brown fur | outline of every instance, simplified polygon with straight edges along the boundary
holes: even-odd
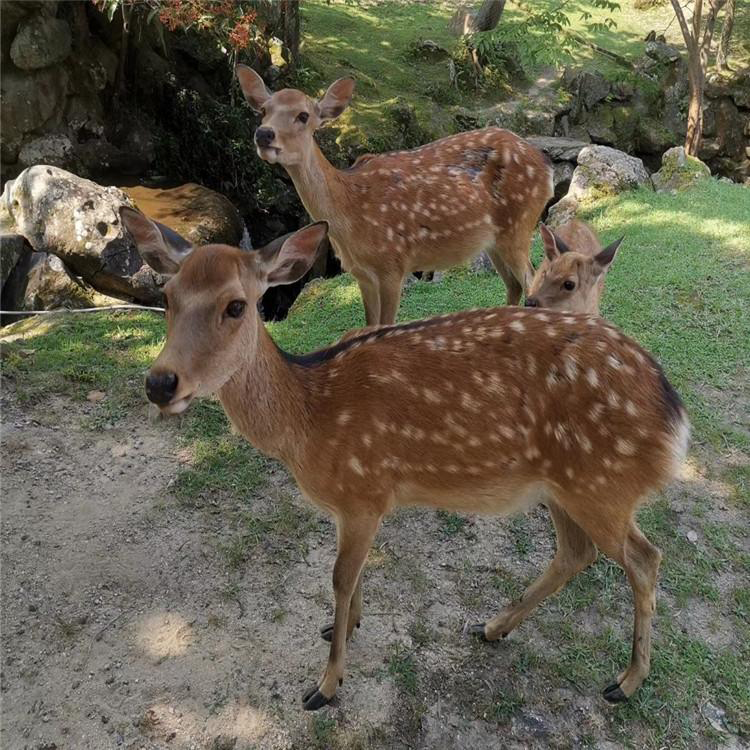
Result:
[[[339,79],[317,103],[298,90],[287,89],[271,94],[256,73],[241,65],[236,70],[248,102],[262,114],[261,128],[272,128],[274,136],[271,146],[257,148],[262,158],[285,166],[310,216],[329,222],[331,243],[345,270],[352,272],[360,287],[368,325],[394,322],[399,305],[401,288],[408,273],[419,270],[429,271],[457,265],[486,249],[506,285],[508,304],[518,304],[533,275],[529,254],[531,238],[539,216],[552,194],[552,170],[542,153],[511,132],[496,127],[453,135],[413,150],[363,156],[348,170],[337,170],[327,161],[314,140],[314,130],[346,108],[354,88],[351,79]],[[300,112],[310,116],[305,124],[297,119]]]
[[[597,547],[624,567],[634,592],[635,616],[632,663],[604,694],[610,700],[623,700],[639,686],[649,671],[651,625],[660,552],[638,530],[634,513],[650,492],[671,481],[687,447],[688,421],[679,399],[650,355],[614,327],[597,317],[530,309],[502,308],[459,313],[406,324],[368,329],[311,355],[297,357],[281,353],[266,331],[255,306],[267,286],[298,279],[313,262],[325,228],[314,225],[291,236],[278,250],[249,254],[224,246],[202,247],[189,254],[165,289],[169,303],[166,344],[150,371],[149,379],[175,374],[179,382],[170,402],[158,402],[165,413],[181,412],[195,396],[216,392],[234,427],[257,448],[285,463],[306,497],[336,518],[338,551],[333,577],[336,606],[328,665],[319,683],[305,695],[305,708],[316,709],[331,699],[344,675],[346,641],[361,616],[361,576],[367,553],[383,517],[398,505],[423,505],[466,512],[509,513],[545,500],[557,530],[558,550],[547,571],[513,604],[473,630],[490,641],[508,634],[543,600],[595,559]],[[123,220],[142,249],[170,253],[156,225],[124,208]],[[243,316],[235,320],[226,312],[240,300],[247,302]]]

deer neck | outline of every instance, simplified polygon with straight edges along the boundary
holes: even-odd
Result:
[[[307,393],[304,384],[276,346],[258,315],[257,320],[256,345],[247,347],[252,353],[218,392],[218,396],[227,415],[236,431],[243,435],[252,445],[265,454],[278,459],[291,466],[297,464],[297,456],[305,444],[310,425]]]
[[[314,139],[312,145],[299,164],[290,165],[286,168],[307,211],[315,221],[324,220],[329,221],[337,215],[346,202],[347,198],[347,193],[342,172],[334,167],[326,158]]]

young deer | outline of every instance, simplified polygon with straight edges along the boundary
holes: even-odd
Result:
[[[540,307],[561,311],[599,315],[599,304],[604,288],[605,276],[613,262],[623,237],[603,249],[595,233],[584,223],[578,220],[571,220],[553,232],[545,224],[539,224],[545,255],[533,279],[525,303],[527,307]]]
[[[528,257],[531,240],[538,218],[553,193],[551,166],[540,151],[509,131],[495,128],[459,133],[413,150],[363,156],[348,170],[338,170],[329,163],[314,140],[314,131],[327,121],[339,116],[348,106],[354,90],[354,80],[345,77],[334,82],[320,101],[314,101],[299,90],[287,89],[271,94],[258,74],[242,64],[235,69],[246,100],[263,118],[254,135],[259,156],[270,163],[281,163],[291,177],[305,207],[312,219],[328,221],[331,243],[345,270],[350,271],[360,285],[367,325],[394,323],[399,306],[401,289],[408,273],[419,270],[430,271],[457,265],[486,249],[507,288],[507,304],[518,304],[534,273]]]
[[[293,282],[308,270],[327,229],[321,221],[295,233],[277,251],[245,252],[226,246],[200,246],[187,255],[181,245],[175,249],[155,224],[131,209],[122,209],[122,219],[141,249],[165,259],[161,271],[180,270],[166,283],[167,341],[145,380],[148,398],[167,414],[181,413],[195,397],[216,392],[233,426],[261,451],[284,462],[307,498],[335,517],[339,550],[333,572],[334,624],[321,632],[331,641],[329,661],[320,681],[303,695],[304,708],[316,709],[330,701],[344,677],[346,643],[362,613],[361,578],[369,548],[384,516],[397,506],[414,504],[474,513],[502,514],[522,510],[542,500],[548,505],[557,531],[557,552],[549,567],[517,601],[471,631],[487,641],[507,636],[543,600],[596,560],[597,547],[624,567],[634,594],[635,620],[631,663],[603,693],[612,703],[630,697],[649,672],[651,626],[660,553],[638,529],[634,514],[648,494],[672,480],[686,451],[689,428],[682,402],[651,355],[612,326],[597,317],[515,307],[471,311],[371,330],[304,357],[284,353],[269,337],[255,305],[268,286]]]

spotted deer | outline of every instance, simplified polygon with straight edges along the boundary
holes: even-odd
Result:
[[[582,221],[572,220],[553,231],[543,224],[539,224],[545,254],[528,291],[525,304],[529,307],[542,307],[561,311],[586,313],[600,315],[599,306],[604,287],[605,277],[611,266],[623,237],[602,249],[598,238],[591,228]]]
[[[350,271],[360,286],[367,325],[394,323],[399,306],[401,290],[408,273],[419,270],[430,271],[454,266],[486,250],[507,288],[507,304],[516,305],[534,277],[529,258],[531,238],[542,211],[553,194],[552,169],[543,153],[509,131],[494,127],[453,135],[415,149],[361,157],[350,169],[338,170],[331,165],[315,142],[314,131],[346,110],[355,89],[352,78],[335,80],[321,100],[315,101],[299,90],[285,89],[272,94],[256,72],[240,64],[235,70],[247,102],[263,118],[253,137],[260,157],[268,162],[283,164],[311,218],[328,221],[331,243],[345,270]]]
[[[317,709],[330,701],[343,679],[347,642],[361,618],[363,570],[371,544],[384,516],[399,506],[417,505],[470,513],[501,514],[522,511],[542,500],[549,508],[557,533],[557,551],[547,570],[513,603],[470,631],[488,642],[507,636],[547,597],[596,560],[597,548],[623,566],[633,591],[635,615],[631,663],[603,693],[607,701],[620,702],[632,695],[649,672],[651,626],[660,553],[639,530],[634,514],[649,493],[662,488],[674,477],[687,448],[689,425],[682,403],[655,360],[635,342],[599,317],[520,307],[474,310],[398,325],[382,326],[307,355],[289,355],[273,343],[255,307],[268,286],[293,282],[307,271],[327,230],[323,221],[298,231],[277,248],[253,253],[218,244],[187,250],[140,213],[124,207],[121,217],[142,252],[165,260],[158,270],[177,273],[165,284],[167,340],[146,378],[146,394],[166,415],[183,412],[194,398],[216,392],[234,428],[259,450],[285,463],[306,498],[333,516],[337,531],[337,556],[333,571],[335,617],[321,632],[332,645],[321,680],[303,695],[304,709]]]

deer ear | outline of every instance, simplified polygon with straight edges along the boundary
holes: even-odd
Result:
[[[594,260],[602,272],[608,271],[610,266],[614,260],[620,245],[625,237],[622,237],[609,245],[598,253],[594,258]]]
[[[292,283],[302,278],[312,266],[316,259],[319,250],[328,233],[328,222],[322,221],[310,225],[292,234],[273,242],[257,251],[261,262],[261,266],[265,273],[268,286],[274,286]]]
[[[544,223],[540,223],[540,234],[542,238],[545,254],[550,261],[555,261],[560,254],[569,251],[569,247],[552,232]]]
[[[259,113],[264,103],[271,97],[271,93],[267,89],[263,80],[259,74],[251,68],[242,64],[238,64],[235,68],[235,73],[240,85],[245,98],[255,112]]]
[[[317,106],[317,111],[321,121],[333,119],[341,115],[348,106],[353,95],[355,84],[354,78],[349,77],[339,79],[330,85],[323,98],[318,101]]]
[[[184,259],[194,250],[194,246],[175,231],[157,222],[151,220],[137,210],[124,206],[120,210],[120,216],[123,224],[135,241],[137,249],[142,258],[148,265],[159,273],[168,274],[176,273]]]

